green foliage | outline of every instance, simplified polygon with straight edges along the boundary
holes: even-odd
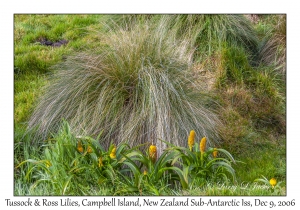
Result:
[[[124,163],[129,169],[130,173],[129,178],[123,175],[123,179],[126,184],[130,190],[134,192],[147,193],[154,195],[162,195],[162,189],[167,186],[169,186],[174,179],[173,176],[172,169],[176,168],[171,166],[175,163],[174,159],[176,154],[168,151],[164,151],[156,161],[150,158],[149,154],[143,154],[140,150],[136,150],[125,156],[126,160]]]
[[[85,195],[91,186],[106,183],[114,184],[116,180],[116,171],[121,171],[121,163],[120,165],[121,154],[127,154],[123,151],[130,152],[130,150],[125,150],[127,146],[126,144],[119,145],[116,151],[116,158],[111,158],[110,154],[112,150],[112,145],[108,151],[104,150],[100,144],[98,139],[93,139],[89,137],[75,137],[71,132],[69,126],[65,121],[61,129],[55,137],[54,139],[49,139],[42,156],[40,160],[28,159],[20,163],[17,168],[22,166],[23,164],[32,163],[28,167],[24,178],[28,181],[34,181],[32,187],[36,187],[41,182],[49,182],[53,191],[51,194],[60,195]],[[77,145],[79,141],[82,142],[83,151],[79,151]]]
[[[235,182],[235,171],[232,167],[232,163],[237,163],[229,152],[223,149],[219,148],[209,148],[202,153],[199,149],[199,144],[195,143],[191,150],[184,147],[178,147],[174,145],[170,144],[168,145],[170,146],[169,150],[176,154],[174,159],[174,163],[177,159],[181,160],[178,163],[180,164],[182,169],[173,169],[177,174],[183,188],[187,188],[195,182],[200,183],[202,182],[202,184],[208,181],[212,182],[216,182],[221,181],[227,182],[231,179],[228,178],[229,175]],[[219,156],[222,152],[225,156]],[[218,152],[218,157],[216,156]]]
[[[237,192],[232,191],[228,186],[232,183],[236,183],[236,174],[232,164],[237,163],[230,153],[224,149],[218,148],[208,148],[203,152],[199,151],[199,146],[196,142],[191,150],[184,147],[178,147],[166,142],[168,146],[164,152],[154,161],[150,157],[148,153],[144,153],[139,149],[141,145],[137,147],[131,148],[127,144],[111,145],[109,149],[105,150],[99,143],[99,139],[94,139],[90,137],[80,136],[75,137],[70,130],[69,125],[65,122],[54,139],[49,139],[48,144],[44,146],[44,150],[41,156],[34,159],[30,158],[20,163],[15,169],[21,169],[25,190],[23,191],[17,191],[16,194],[43,195],[40,188],[45,186],[47,195],[87,195],[100,193],[110,195],[170,195],[172,189],[176,191],[183,190],[183,194],[187,189],[192,194],[198,190],[202,195],[203,186],[212,185],[205,190],[210,195],[217,195],[220,193],[224,195],[236,195]],[[252,195],[268,194],[266,189],[262,187],[257,187],[257,189],[253,189]],[[276,186],[276,190],[271,190],[272,194],[276,195],[284,193],[281,182]],[[238,187],[232,187],[242,193],[252,193]],[[225,184],[221,192],[218,186],[219,182]],[[115,157],[111,156],[116,147]],[[17,184],[22,184],[19,178]],[[97,138],[102,138],[100,134]],[[102,191],[105,189],[109,191]]]
[[[220,75],[217,83],[220,87],[228,85],[230,83],[236,84],[241,86],[244,82],[249,76],[253,70],[250,65],[248,57],[246,53],[242,48],[236,47],[226,47],[222,50],[221,57],[221,62]]]
[[[174,186],[178,186],[177,181],[183,189],[189,188],[194,180],[215,181],[226,181],[229,173],[234,179],[235,173],[231,165],[231,161],[235,162],[230,153],[223,149],[209,149],[202,154],[197,150],[193,153],[188,149],[181,147],[177,147],[166,142],[170,146],[156,159],[151,158],[149,153],[144,155],[137,147],[131,149],[128,144],[111,145],[107,152],[99,143],[99,139],[94,139],[90,137],[75,136],[71,133],[69,124],[64,122],[60,130],[54,139],[49,139],[41,158],[35,159],[28,159],[20,163],[16,168],[22,167],[25,171],[24,178],[27,182],[33,182],[31,189],[44,182],[50,183],[53,195],[82,195],[86,194],[91,190],[92,186],[96,187],[104,184],[114,186],[111,189],[114,194],[126,193],[143,193],[157,195],[162,195],[161,188]],[[217,157],[212,158],[212,153],[217,151],[223,153],[229,158]]]

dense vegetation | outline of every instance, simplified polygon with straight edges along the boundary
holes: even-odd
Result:
[[[285,15],[15,15],[14,28],[15,59],[14,64],[14,134],[15,195],[247,195],[285,195],[286,171],[285,121],[286,23]]]

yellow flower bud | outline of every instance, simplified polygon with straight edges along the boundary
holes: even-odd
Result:
[[[102,157],[99,157],[98,162],[98,167],[102,167],[103,166],[103,162]]]
[[[81,141],[78,141],[77,148],[78,152],[83,153],[84,150],[82,145]]]
[[[275,178],[271,178],[269,182],[272,187],[274,188],[274,187],[277,183],[276,179]]]
[[[77,167],[78,162],[76,159],[73,163],[75,167],[76,165]]]
[[[196,131],[192,130],[191,129],[190,134],[188,138],[188,145],[191,151],[192,151],[192,147],[194,146],[195,140],[194,142],[195,136],[195,132]]]
[[[218,154],[218,152],[215,147],[214,150],[212,154],[214,158],[216,158]]]
[[[115,159],[116,159],[116,155],[114,153],[110,153],[110,158]]]
[[[155,145],[151,145],[149,148],[149,155],[152,162],[155,162],[157,158],[157,149]]]
[[[143,173],[145,175],[147,175],[147,171],[145,169]]]
[[[203,153],[205,152],[206,146],[206,137],[204,137],[201,139],[200,146],[200,152]]]
[[[115,145],[110,154],[110,156],[112,159],[116,159],[116,148]]]
[[[52,165],[50,161],[48,160],[47,159],[45,163],[47,168],[51,167]]]
[[[87,151],[88,153],[92,153],[93,151],[92,147],[90,146],[88,146]]]

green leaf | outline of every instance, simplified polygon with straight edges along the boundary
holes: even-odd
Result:
[[[18,166],[14,167],[17,168],[24,164],[29,162],[30,163],[37,164],[41,161],[39,161],[32,159],[26,159],[28,160],[22,161]]]
[[[186,177],[183,171],[180,169],[176,167],[169,167],[164,170],[172,170],[177,173],[178,177],[179,175],[180,182],[184,190],[185,189],[188,187],[188,182],[186,181]]]
[[[262,182],[266,184],[266,185],[270,185],[269,181],[265,176],[261,175],[263,178],[259,178],[254,180],[254,182]]]
[[[125,155],[123,156],[128,160],[122,163],[126,165],[128,166],[129,166],[129,167],[133,173],[134,177],[136,177],[140,175],[141,173],[139,167],[129,158]]]
[[[62,195],[65,195],[66,190],[69,184],[69,183],[73,177],[73,175],[71,175],[67,180],[65,184],[64,185],[63,192],[62,190]]]
[[[216,149],[216,150],[223,153],[234,163],[236,163],[236,162],[233,157],[227,150],[219,148]]]
[[[159,191],[153,186],[149,184],[146,184],[146,187],[148,187],[148,190],[154,193],[154,195],[158,195],[156,196],[160,195]]]
[[[113,168],[109,165],[108,165],[106,170],[103,171],[103,174],[104,172],[107,176],[112,182],[113,184],[115,179],[115,174]]]

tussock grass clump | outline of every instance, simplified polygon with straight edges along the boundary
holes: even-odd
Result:
[[[276,22],[275,27],[271,28],[268,32],[261,45],[259,53],[261,61],[261,62],[270,66],[274,66],[276,70],[278,70],[280,73],[285,74],[286,70],[286,16],[284,15],[276,15],[278,16],[273,17]]]
[[[168,23],[171,30],[175,31],[178,37],[183,37],[189,40],[191,44],[197,48],[197,55],[200,59],[204,59],[206,55],[207,56],[212,55],[215,51],[224,48],[223,44],[226,43],[230,45],[240,46],[247,50],[252,57],[253,62],[257,52],[258,38],[249,20],[242,15],[219,15],[197,14],[194,15],[166,15],[162,16],[161,21],[164,21]]]
[[[109,15],[105,16],[105,20],[102,22],[106,22],[106,28],[109,29],[113,28],[125,30],[131,30],[135,28],[137,24],[138,25],[142,25],[146,23],[155,22],[155,20],[158,20],[161,15],[147,14],[121,14],[123,15],[117,14],[113,14],[115,15]]]
[[[67,120],[75,133],[79,135],[86,134],[94,136],[102,132],[103,145],[108,146],[112,142],[117,143],[128,140],[131,145],[141,144],[146,142],[157,144],[159,154],[164,149],[164,145],[157,139],[162,139],[177,145],[185,145],[187,136],[190,130],[194,129],[201,136],[208,136],[208,143],[219,141],[216,128],[219,122],[216,116],[204,106],[206,98],[199,93],[199,89],[195,95],[189,74],[192,63],[193,52],[186,42],[179,42],[167,31],[162,23],[154,30],[150,30],[147,26],[128,31],[109,32],[105,41],[109,46],[92,53],[83,53],[70,57],[64,62],[56,67],[57,70],[44,95],[41,99],[29,122],[29,128],[37,130],[37,138],[44,139],[51,133],[57,131],[62,119]]]
[[[124,30],[132,30],[136,25],[148,23],[154,28],[162,24],[168,29],[170,34],[176,35],[176,38],[188,40],[190,45],[196,47],[197,53],[194,55],[200,58],[200,60],[212,55],[217,50],[224,48],[223,44],[225,43],[242,47],[248,51],[254,61],[258,48],[258,38],[251,22],[243,15],[232,15],[198,14],[193,14],[185,15],[187,14],[170,15],[138,14],[134,15],[113,15],[107,16],[109,25],[121,27]]]

